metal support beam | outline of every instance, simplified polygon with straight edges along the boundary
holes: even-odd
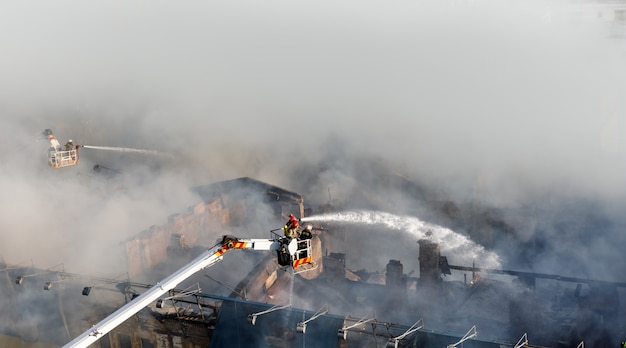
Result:
[[[476,326],[474,325],[459,341],[454,344],[446,346],[449,348],[454,348],[465,341],[469,339],[473,338],[477,336]]]
[[[253,325],[255,325],[257,317],[261,315],[267,314],[274,311],[283,309],[291,307],[291,303],[286,305],[280,306],[274,306],[269,309],[264,311],[251,314],[248,315],[248,321]]]
[[[516,344],[514,347],[515,348],[520,348],[528,345],[529,341],[528,343],[527,333],[525,333]]]
[[[389,348],[398,348],[399,341],[403,339],[407,336],[423,328],[424,326],[423,322],[423,318],[421,318],[402,334],[396,337],[393,337],[388,341],[387,346]]]
[[[369,322],[375,321],[377,320],[373,317],[368,319],[365,319],[368,317],[363,317],[365,318],[360,319],[354,324],[349,326],[345,326],[341,329],[338,330],[338,337],[347,340],[347,337],[348,331],[358,326],[365,324]],[[344,322],[345,324],[345,319]]]
[[[328,313],[328,309],[327,305],[324,305],[316,312],[314,314],[311,318],[302,322],[297,323],[297,332],[305,334],[306,332],[306,325],[307,323],[316,319],[320,316],[324,315]]]

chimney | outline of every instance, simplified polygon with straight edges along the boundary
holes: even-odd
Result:
[[[406,287],[406,280],[403,275],[403,267],[402,263],[398,260],[390,260],[386,267],[386,285],[389,287],[393,287],[397,288]]]
[[[388,290],[386,292],[387,296],[386,303],[386,307],[391,308],[400,308],[406,305],[407,299],[407,283],[405,275],[403,273],[403,266],[401,262],[397,260],[390,260],[386,267],[386,286]]]
[[[445,298],[443,288],[443,282],[441,276],[442,273],[440,265],[440,248],[439,244],[427,239],[418,240],[419,246],[419,260],[420,276],[417,289],[417,308],[423,312],[436,313],[440,307],[444,304]]]
[[[441,276],[442,272],[440,266],[440,248],[439,244],[426,239],[418,240],[419,246],[420,281],[421,284],[435,284],[441,281]]]

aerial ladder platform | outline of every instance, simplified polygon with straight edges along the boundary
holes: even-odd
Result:
[[[72,166],[78,164],[79,156],[79,149],[80,145],[76,144],[70,139],[63,147],[55,137],[51,129],[45,129],[43,134],[50,142],[50,146],[48,150],[48,163],[51,168],[58,168]]]

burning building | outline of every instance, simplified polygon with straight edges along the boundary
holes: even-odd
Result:
[[[414,259],[388,258],[383,272],[351,269],[350,256],[360,252],[351,248],[350,240],[360,232],[344,226],[333,232],[333,224],[314,223],[312,243],[314,265],[295,272],[280,266],[274,254],[240,250],[236,256],[229,253],[219,265],[191,278],[117,327],[94,345],[101,348],[192,347],[292,347],[304,345],[331,347],[421,347],[448,346],[493,347],[513,346],[521,336],[543,346],[572,346],[584,341],[587,346],[611,346],[624,329],[620,316],[624,306],[619,299],[625,284],[467,266],[450,265],[438,242],[426,238],[411,246],[405,245]],[[203,199],[183,213],[171,215],[164,225],[151,227],[122,243],[128,262],[128,275],[123,280],[87,277],[52,269],[48,270],[4,264],[0,284],[4,296],[0,303],[1,311],[15,317],[14,325],[2,329],[3,336],[20,338],[19,346],[27,347],[30,342],[52,347],[62,345],[138,295],[193,258],[225,234],[241,235],[247,231],[256,236],[270,233],[255,230],[262,220],[269,226],[281,224],[291,211],[304,217],[304,201],[302,195],[248,178],[241,178],[195,188]],[[405,273],[405,263],[419,263],[419,276]],[[444,279],[454,271],[464,273],[463,281]]]

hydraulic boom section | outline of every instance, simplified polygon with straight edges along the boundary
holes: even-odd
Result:
[[[306,263],[312,263],[310,245],[310,240],[300,240],[293,238],[276,236],[272,239],[241,239],[231,236],[224,236],[220,242],[183,267],[122,307],[62,347],[65,348],[86,348],[95,342],[138,312],[160,298],[160,297],[197,272],[212,266],[221,260],[226,252],[235,249],[271,250],[276,250],[279,264],[284,266],[289,265],[296,268]]]

